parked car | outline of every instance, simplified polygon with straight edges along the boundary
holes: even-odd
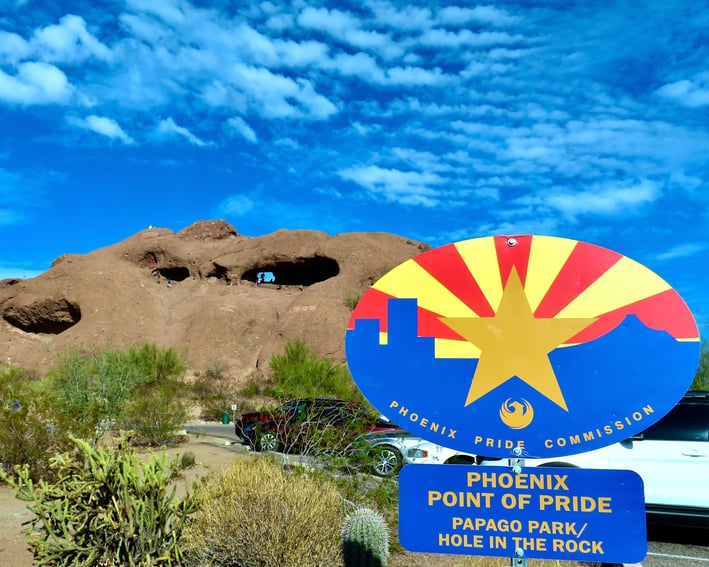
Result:
[[[637,472],[643,479],[648,520],[653,523],[709,528],[709,391],[689,391],[668,414],[646,430],[622,442],[591,451],[553,459],[525,459],[524,466],[599,468],[631,470]],[[486,466],[503,464],[506,460],[483,458],[480,464]]]
[[[253,449],[260,451],[274,451],[297,452],[307,448],[308,444],[317,445],[321,440],[333,442],[345,441],[349,442],[363,432],[397,428],[384,417],[370,414],[365,408],[353,401],[331,398],[300,398],[290,400],[273,410],[250,412],[240,415],[234,422],[236,436]]]
[[[475,464],[475,455],[460,452],[444,447],[423,439],[408,431],[400,430],[379,431],[366,434],[357,439],[351,450],[362,459],[373,474],[383,477],[395,477],[406,463]]]

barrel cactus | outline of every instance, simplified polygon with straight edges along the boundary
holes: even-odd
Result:
[[[366,507],[359,507],[347,516],[342,531],[342,546],[344,563],[346,567],[386,567],[387,563],[389,539],[388,527],[383,516],[373,509]]]

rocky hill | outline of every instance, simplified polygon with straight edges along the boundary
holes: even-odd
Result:
[[[340,361],[344,360],[344,334],[351,310],[346,299],[363,294],[374,281],[398,264],[430,248],[425,244],[386,233],[348,233],[331,236],[321,232],[302,230],[282,230],[260,237],[244,237],[225,221],[200,221],[180,231],[156,228],[146,229],[121,242],[83,255],[65,255],[57,258],[47,272],[28,280],[6,279],[0,281],[0,358],[41,375],[55,362],[57,355],[69,349],[126,348],[142,341],[177,347],[187,360],[192,371],[199,372],[219,363],[237,384],[263,373],[273,352],[282,352],[285,344],[301,338],[318,354]],[[257,283],[261,271],[273,273],[276,282]]]

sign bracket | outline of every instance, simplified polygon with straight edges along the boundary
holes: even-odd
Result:
[[[522,456],[522,449],[518,447],[513,448],[513,455],[508,461],[513,473],[516,475],[520,474],[526,460]],[[516,548],[514,554],[514,558],[512,556],[511,567],[527,567],[527,559],[524,555],[524,550],[521,548]]]

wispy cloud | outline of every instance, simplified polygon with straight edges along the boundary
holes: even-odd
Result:
[[[69,123],[79,128],[97,133],[110,139],[114,139],[119,141],[126,145],[132,145],[136,143],[134,139],[128,135],[114,119],[95,115],[90,115],[85,118],[68,117]]]
[[[694,257],[700,254],[704,255],[707,250],[709,250],[709,242],[705,241],[681,244],[665,250],[653,256],[660,261],[665,261],[686,258]],[[703,261],[702,257],[699,261]]]
[[[339,172],[342,178],[352,181],[365,188],[374,195],[390,202],[396,202],[406,205],[420,205],[426,207],[433,207],[440,203],[435,186],[444,183],[444,179],[437,174],[413,171],[405,171],[383,168],[376,166],[364,166],[344,169]]]
[[[239,136],[252,143],[258,143],[258,138],[254,130],[247,124],[245,120],[240,117],[232,117],[227,120],[227,127],[230,132],[237,136]]]
[[[167,139],[182,138],[186,140],[192,145],[200,147],[208,147],[212,145],[212,143],[204,141],[190,132],[187,128],[177,125],[172,117],[169,117],[160,121],[157,126],[156,135],[158,139]]]
[[[643,181],[627,185],[617,184],[606,186],[592,187],[587,190],[573,192],[567,191],[544,193],[540,193],[540,200],[573,220],[579,215],[615,216],[619,214],[626,215],[638,214],[643,206],[650,204],[659,199],[662,193],[658,185],[650,181]]]

